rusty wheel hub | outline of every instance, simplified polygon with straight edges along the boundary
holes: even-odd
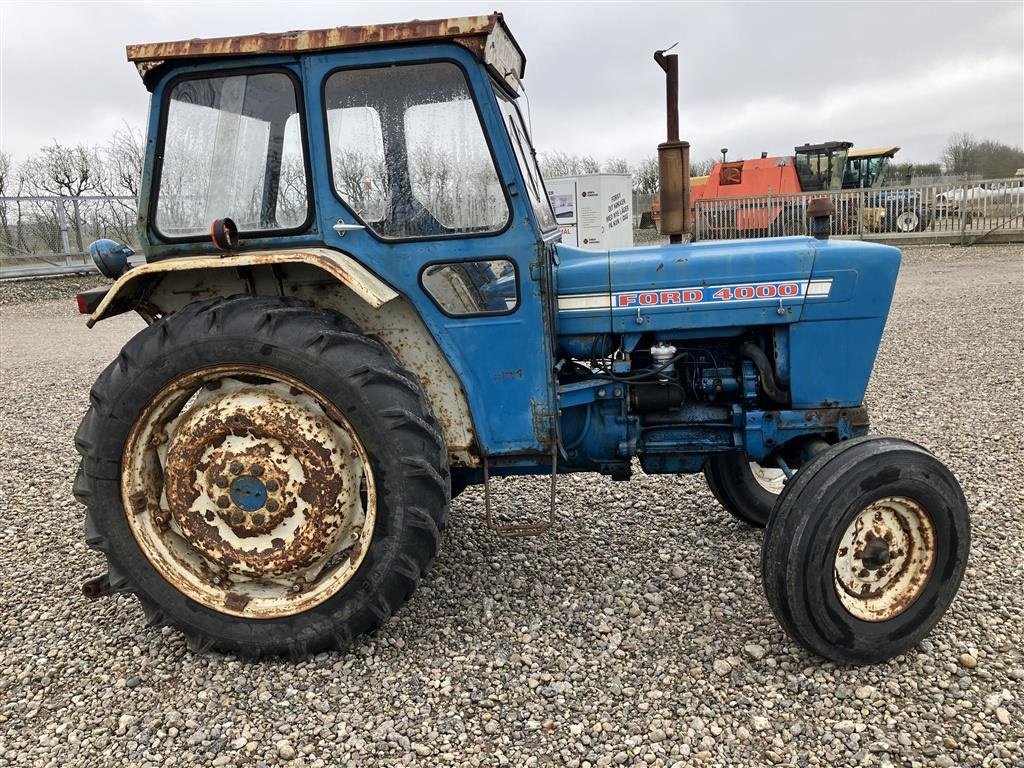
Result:
[[[923,507],[907,497],[886,497],[867,506],[850,524],[841,539],[835,556],[834,575],[836,592],[843,606],[856,618],[872,622],[889,620],[906,610],[917,598],[927,583],[935,563],[935,535],[933,523]]]
[[[326,599],[348,582],[362,561],[373,530],[375,495],[368,459],[357,435],[342,415],[301,384],[261,371],[233,370],[196,372],[164,389],[135,425],[125,450],[124,491],[129,520],[143,552],[167,580],[194,599],[216,610],[257,619],[296,614]]]

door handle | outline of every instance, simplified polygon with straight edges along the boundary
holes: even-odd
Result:
[[[343,220],[339,219],[332,227],[335,232],[342,236],[347,232],[351,231],[364,230],[366,226],[359,224],[353,224],[347,223]]]

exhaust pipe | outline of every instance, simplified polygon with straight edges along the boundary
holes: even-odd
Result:
[[[671,243],[682,243],[684,234],[692,234],[690,215],[690,183],[689,142],[679,140],[678,93],[678,54],[665,55],[670,48],[654,52],[654,59],[666,73],[667,140],[658,146],[659,168],[659,193],[661,212],[661,233],[669,235]]]

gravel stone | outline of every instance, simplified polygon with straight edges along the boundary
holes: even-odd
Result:
[[[296,751],[292,745],[286,741],[279,741],[276,745],[276,750],[279,757],[284,760],[293,760],[296,756]]]
[[[967,669],[973,669],[977,667],[978,663],[977,659],[972,655],[968,653],[964,653],[959,657],[959,661],[962,666]]]
[[[723,676],[729,675],[732,670],[731,664],[726,659],[716,659],[713,664],[713,669],[716,674]]]
[[[750,658],[756,661],[760,660],[766,655],[766,650],[761,646],[757,644],[746,644],[743,649],[744,653]]]
[[[854,668],[828,663],[801,650],[778,627],[762,593],[759,569],[760,532],[737,523],[718,505],[701,476],[635,476],[627,486],[592,474],[559,478],[559,523],[547,536],[503,540],[483,525],[483,495],[472,487],[456,500],[436,563],[408,604],[373,636],[359,639],[348,653],[245,664],[230,656],[192,653],[175,630],[146,628],[140,606],[130,595],[86,602],[79,581],[106,568],[102,557],[83,543],[81,508],[70,493],[77,462],[73,439],[94,379],[143,323],[134,314],[115,317],[87,331],[72,294],[105,281],[81,278],[0,283],[0,526],[5,544],[0,570],[0,768],[64,766],[250,766],[254,768],[426,766],[670,766],[835,765],[1008,768],[1022,763],[1021,707],[1024,702],[1024,547],[1021,425],[1024,259],[1020,246],[908,248],[867,399],[874,433],[900,435],[933,450],[960,478],[972,516],[972,554],[960,593],[948,614],[918,647],[885,664]],[[493,503],[498,510],[546,514],[547,480],[527,477],[495,480]]]

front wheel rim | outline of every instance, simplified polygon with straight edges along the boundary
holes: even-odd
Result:
[[[749,464],[752,475],[759,486],[768,492],[777,496],[783,492],[787,479],[785,472],[781,468],[765,467],[756,462],[749,462]]]
[[[334,405],[294,377],[255,365],[207,368],[181,376],[160,390],[134,424],[125,446],[122,464],[122,499],[129,526],[144,555],[165,580],[190,599],[221,613],[255,619],[272,619],[301,613],[329,599],[350,582],[366,556],[373,534],[376,510],[376,491],[368,455],[353,427]]]
[[[878,622],[890,620],[907,610],[920,596],[928,582],[936,562],[936,539],[934,523],[924,507],[908,497],[892,496],[877,500],[863,509],[850,523],[840,540],[834,557],[834,586],[840,602],[851,615],[863,621]]]

